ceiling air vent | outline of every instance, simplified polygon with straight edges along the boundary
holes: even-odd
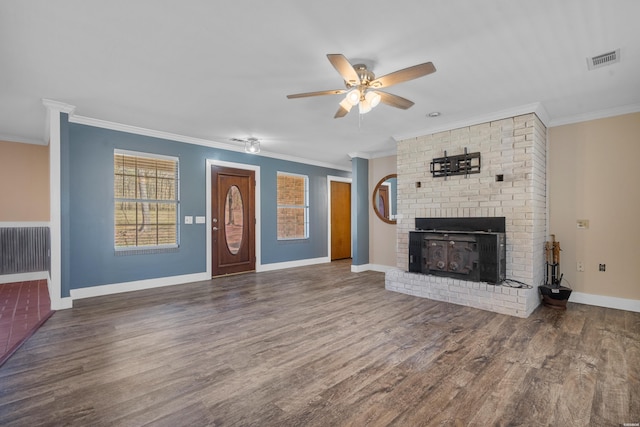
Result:
[[[609,65],[616,63],[620,61],[620,49],[616,49],[616,50],[599,55],[591,58],[587,58],[588,69],[591,70]]]

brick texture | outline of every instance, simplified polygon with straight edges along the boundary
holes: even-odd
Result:
[[[428,298],[460,304],[526,318],[539,304],[537,286],[544,281],[544,265],[543,248],[546,237],[546,127],[533,113],[524,115],[400,141],[397,148],[398,192],[397,253],[397,269],[387,273],[386,282],[387,289]],[[415,229],[415,217],[471,217],[500,216],[506,217],[507,260],[506,277],[531,285],[533,289],[518,289],[418,274],[408,273],[408,231]],[[465,147],[469,153],[481,152],[481,172],[474,175],[433,178],[428,170],[432,158],[443,157],[445,150],[450,155],[463,154]],[[503,175],[504,180],[497,183],[495,175]]]
[[[303,176],[280,174],[277,177],[277,230],[279,239],[287,239],[306,238],[306,178]]]

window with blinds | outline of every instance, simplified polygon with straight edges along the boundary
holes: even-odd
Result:
[[[301,239],[305,239],[309,237],[309,200],[308,177],[304,175],[300,175],[281,172],[277,172],[277,240]]]
[[[114,244],[116,251],[128,251],[178,248],[179,242],[179,185],[179,158],[143,153],[114,150]]]

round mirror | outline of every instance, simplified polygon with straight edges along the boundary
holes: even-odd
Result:
[[[385,222],[391,224],[396,224],[397,206],[397,174],[390,174],[381,179],[374,188],[372,200],[374,210],[378,217]]]

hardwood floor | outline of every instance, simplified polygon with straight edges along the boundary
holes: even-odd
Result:
[[[609,426],[640,422],[640,314],[569,303],[567,312],[540,307],[527,320],[386,291],[382,272],[351,273],[348,261],[317,266],[221,278],[210,281],[76,301],[74,309],[58,311],[0,370],[0,425],[157,426],[207,425],[224,426],[409,426],[430,425]]]

